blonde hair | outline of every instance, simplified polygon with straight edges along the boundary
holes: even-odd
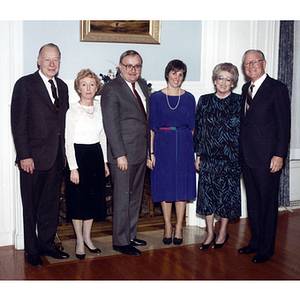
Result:
[[[98,92],[100,88],[100,80],[96,74],[89,69],[82,69],[77,75],[77,77],[74,82],[74,87],[76,91],[79,95],[80,97],[80,94],[78,90],[79,88],[80,80],[87,77],[95,79],[96,83],[97,91]]]

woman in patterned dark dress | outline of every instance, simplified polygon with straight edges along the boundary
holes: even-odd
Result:
[[[237,68],[230,63],[217,64],[213,71],[213,81],[217,92],[201,96],[197,105],[197,109],[195,121],[194,146],[197,157],[195,163],[196,169],[199,173],[197,203],[197,213],[201,215],[205,215],[207,230],[207,235],[205,240],[200,247],[201,250],[208,249],[211,244],[214,249],[222,248],[229,237],[227,230],[228,223],[230,218],[239,218],[241,214],[241,207],[240,178],[241,170],[239,162],[239,144],[240,120],[240,106],[241,96],[231,92],[237,83],[239,74]],[[213,226],[214,216],[215,214],[221,217],[221,224],[218,237],[216,237]]]

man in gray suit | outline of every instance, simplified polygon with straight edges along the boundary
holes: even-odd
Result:
[[[113,249],[127,255],[141,255],[140,251],[133,246],[146,246],[146,242],[136,238],[137,225],[142,197],[145,174],[146,163],[149,147],[148,141],[150,104],[147,85],[145,81],[140,78],[142,66],[142,58],[135,50],[130,50],[123,53],[120,58],[119,65],[120,74],[112,81],[105,86],[102,92],[101,101],[104,127],[108,141],[108,160],[110,168],[113,192]]]

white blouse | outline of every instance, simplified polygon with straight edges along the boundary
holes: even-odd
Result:
[[[82,106],[79,102],[71,104],[71,105],[66,114],[65,145],[66,150],[66,154],[70,170],[77,169],[78,167],[76,160],[75,153],[74,144],[94,144],[100,142],[101,147],[103,152],[104,160],[107,163],[107,146],[106,137],[103,126],[101,110],[99,101],[94,101],[94,106]]]

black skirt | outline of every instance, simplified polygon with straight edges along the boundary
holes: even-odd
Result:
[[[106,215],[106,210],[105,187],[106,182],[103,155],[101,146],[98,142],[97,144],[88,145],[84,144],[74,144],[75,152],[79,175],[79,184],[76,185],[70,181],[70,171],[67,172],[66,179],[66,193],[67,215],[68,220],[75,219],[80,219],[84,220],[88,219],[101,220],[105,219]]]

